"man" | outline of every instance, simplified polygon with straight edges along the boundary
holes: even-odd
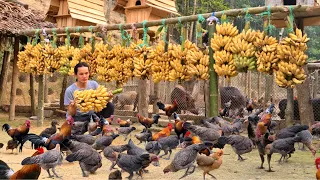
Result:
[[[97,89],[98,85],[97,81],[89,80],[89,65],[84,62],[79,62],[74,68],[74,75],[76,78],[76,82],[69,86],[66,90],[64,98],[64,105],[66,106],[67,110],[67,116],[66,114],[67,118],[69,115],[73,117],[75,121],[79,121],[83,122],[90,121],[90,118],[92,115],[95,120],[99,118],[98,117],[102,116],[105,118],[107,118],[114,114],[114,105],[110,102],[107,103],[107,107],[105,108],[100,112],[96,114],[95,115],[94,111],[90,111],[87,113],[80,112],[75,103],[73,93],[74,95],[74,91],[79,90]]]

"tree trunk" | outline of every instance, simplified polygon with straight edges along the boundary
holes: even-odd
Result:
[[[299,109],[301,124],[311,126],[314,121],[314,114],[312,104],[313,103],[309,100],[311,99],[310,94],[310,86],[309,88],[310,81],[307,77],[303,84],[297,85],[297,90],[299,105]],[[297,28],[301,29],[304,34],[304,28],[303,21],[302,19],[298,19],[297,24]],[[308,74],[308,70],[306,66],[304,66],[305,74]]]
[[[285,118],[286,126],[288,127],[293,120],[294,118],[294,103],[293,94],[293,90],[292,88],[288,88],[287,91],[287,103],[285,113]]]
[[[110,16],[111,12],[112,0],[104,0],[104,9],[105,19],[106,19],[108,24],[110,24]]]
[[[205,109],[205,117],[209,117],[210,113],[210,107],[209,109],[210,105],[210,96],[209,85],[209,81],[207,80],[205,81],[204,82],[204,93]]]
[[[8,51],[4,51],[3,57],[3,61],[2,66],[0,77],[0,101],[1,99],[2,101],[2,97],[3,91],[7,83],[8,70],[9,68],[11,53]],[[1,101],[0,102],[1,104]]]
[[[35,95],[34,82],[34,78],[32,74],[28,75],[30,76],[30,90],[31,106],[31,114],[32,116],[36,115],[36,111],[35,100]]]
[[[39,75],[38,93],[38,113],[37,126],[39,127],[43,125],[44,115],[44,75]]]
[[[159,113],[159,109],[157,105],[157,103],[159,100],[159,83],[154,83],[153,94],[154,101],[153,106],[153,113],[155,114]]]
[[[61,110],[65,110],[64,99],[65,92],[67,87],[68,77],[68,75],[64,75],[63,78],[62,87],[60,95],[60,108]]]
[[[257,90],[257,101],[260,97],[260,96],[261,90],[260,92],[261,84],[261,72],[258,72],[258,77]]]
[[[265,78],[265,92],[264,103],[264,107],[265,109],[268,105],[267,104],[270,99],[271,101],[271,90],[273,87],[273,76],[271,75],[266,75]]]
[[[15,37],[14,44],[14,58],[13,62],[12,79],[11,93],[10,100],[10,104],[9,121],[10,121],[14,120],[15,116],[15,108],[16,100],[15,102],[16,94],[17,84],[19,71],[17,65],[18,58],[19,46],[19,37]]]

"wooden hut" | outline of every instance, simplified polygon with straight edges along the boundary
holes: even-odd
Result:
[[[179,15],[179,14],[175,6],[175,1],[173,0],[117,0],[116,4],[113,10],[119,13],[124,14],[125,14],[127,23],[135,23],[142,22],[145,20],[149,21],[162,19],[164,18],[168,18],[171,14],[174,15]],[[158,27],[153,27],[149,29],[152,31],[150,32],[155,32],[157,28]]]
[[[22,78],[19,83],[18,79],[19,73],[17,66],[19,47],[19,43],[26,43],[26,38],[19,35],[21,30],[29,29],[33,29],[52,28],[56,26],[49,22],[45,22],[44,17],[41,13],[30,10],[27,5],[24,4],[17,1],[13,1],[9,2],[4,0],[0,0],[0,41],[2,45],[0,47],[0,51],[3,51],[3,57],[2,70],[0,76],[0,97],[1,101],[2,109],[6,110],[10,110],[9,120],[13,120],[15,116],[16,106],[21,107],[20,110],[23,109],[23,106],[30,106],[30,104],[26,104],[26,100],[30,100],[29,91],[29,84],[27,80]],[[13,58],[10,58],[11,54],[10,50],[13,45]],[[13,59],[13,66],[10,66],[10,59]]]

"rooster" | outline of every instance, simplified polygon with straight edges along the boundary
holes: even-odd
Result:
[[[179,141],[179,145],[180,143],[180,139],[181,137],[180,137],[182,133],[182,138],[183,136],[184,137],[187,131],[187,129],[183,128],[183,125],[184,121],[182,121],[176,112],[173,114],[175,121],[174,125],[175,124],[174,128],[175,132],[178,137]]]
[[[137,116],[138,120],[140,123],[141,124],[144,126],[145,126],[146,129],[151,128],[152,124],[158,124],[158,119],[159,121],[160,115],[158,114],[154,115],[152,119],[148,118],[145,117],[139,114],[135,115]]]
[[[131,123],[131,120],[129,119],[125,120],[121,120],[119,117],[117,120],[117,122],[120,126],[121,127],[130,127]]]
[[[21,165],[24,165],[37,164],[41,167],[48,172],[49,178],[54,178],[51,175],[49,170],[52,169],[52,171],[56,177],[60,178],[56,172],[55,171],[55,167],[62,164],[62,161],[63,157],[62,157],[59,144],[57,144],[54,149],[48,151],[42,154],[31,157],[25,158],[21,163]]]
[[[0,160],[0,179],[9,179],[14,173],[14,172],[4,161]]]
[[[173,128],[172,124],[170,123],[168,123],[167,127],[162,129],[161,131],[152,135],[152,140],[155,141],[159,140],[161,138],[170,136],[171,132]]]
[[[10,178],[11,179],[38,179],[40,175],[41,171],[41,167],[37,164],[31,164],[29,165],[25,165],[19,170],[13,174]],[[38,148],[36,149],[37,151],[31,156],[33,157],[44,153],[44,149],[42,148]]]
[[[42,146],[43,146],[48,150],[54,149],[57,144],[63,143],[64,140],[70,138],[72,126],[74,122],[74,118],[73,120],[72,116],[69,116],[65,122],[62,125],[60,129],[60,132],[53,135],[49,137],[42,137],[35,134],[30,134],[26,135],[23,139],[20,147],[20,151],[22,151],[23,144],[28,141],[31,141],[33,145],[34,149],[35,148]]]
[[[20,144],[21,143],[24,136],[28,134],[30,126],[30,120],[26,120],[25,123],[25,124],[18,126],[20,127],[15,128],[11,128],[9,124],[5,124],[2,126],[2,130],[4,130],[5,129],[7,133],[10,137],[12,137],[13,140],[17,140]]]
[[[178,105],[176,99],[175,99],[172,105],[166,106],[161,102],[157,102],[157,104],[158,108],[164,111],[165,111],[165,113],[168,117],[169,118],[170,118],[172,114],[178,110]]]

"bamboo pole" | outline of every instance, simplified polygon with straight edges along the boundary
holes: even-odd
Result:
[[[268,10],[268,6],[264,6],[262,7],[257,7],[245,9],[234,9],[223,11],[214,12],[216,17],[221,17],[223,13],[227,16],[237,17],[236,16],[244,15],[248,12],[250,14],[259,14]],[[92,29],[93,32],[99,32],[104,28],[108,30],[108,31],[115,30],[119,30],[119,24],[115,24],[111,25],[105,25],[93,26]],[[272,13],[274,13],[287,12],[289,6],[272,6],[274,7],[270,7],[271,14]],[[181,21],[182,23],[186,22],[190,22],[197,21],[198,19],[198,15],[193,15],[189,16],[183,16],[181,17]],[[305,12],[310,8],[313,6],[307,6],[295,5],[297,6],[292,6],[293,10],[293,12]],[[33,29],[29,30],[23,30],[19,32],[20,35],[31,36],[33,36],[37,30],[38,29]],[[155,20],[153,21],[149,21],[146,23],[146,27],[149,27],[162,25],[162,20]],[[167,24],[177,24],[179,21],[177,17],[175,18],[169,18],[165,20],[166,25]],[[81,26],[79,32],[89,32],[89,28],[92,26]],[[123,24],[122,28],[125,30],[128,29],[132,29],[132,23],[126,23],[128,24]],[[57,28],[55,29],[57,33],[58,34],[64,34],[65,32],[65,28]],[[71,27],[67,29],[69,33],[76,33],[76,31],[78,27]],[[204,18],[208,18],[212,16],[212,13],[204,13],[206,14],[202,14]],[[141,23],[136,23],[134,24],[136,28],[143,28],[143,24]],[[53,28],[51,29],[45,29],[47,34],[52,34]]]
[[[44,75],[39,75],[38,93],[38,111],[37,126],[39,127],[43,125],[44,115]]]
[[[291,122],[294,118],[294,101],[293,92],[293,88],[287,88],[287,103],[285,113],[285,122],[287,127],[289,126]]]
[[[60,95],[60,104],[59,106],[61,110],[65,110],[64,102],[64,98],[65,92],[67,87],[68,75],[64,75],[63,78],[62,87]]]
[[[14,120],[15,116],[15,110],[16,100],[15,102],[16,94],[17,84],[19,71],[18,70],[17,63],[18,59],[19,45],[19,37],[15,37],[14,44],[14,59],[13,63],[12,78],[11,92],[10,101],[9,122],[10,121]]]
[[[210,108],[209,115],[210,117],[217,116],[218,114],[218,77],[216,73],[213,68],[213,64],[215,63],[213,56],[214,51],[213,50],[209,45],[209,55],[210,59],[209,68],[209,73],[210,77],[209,82],[210,100]],[[211,24],[210,23],[208,27],[209,33],[209,39],[211,40],[215,31],[216,31],[215,27],[216,23],[215,22]]]

